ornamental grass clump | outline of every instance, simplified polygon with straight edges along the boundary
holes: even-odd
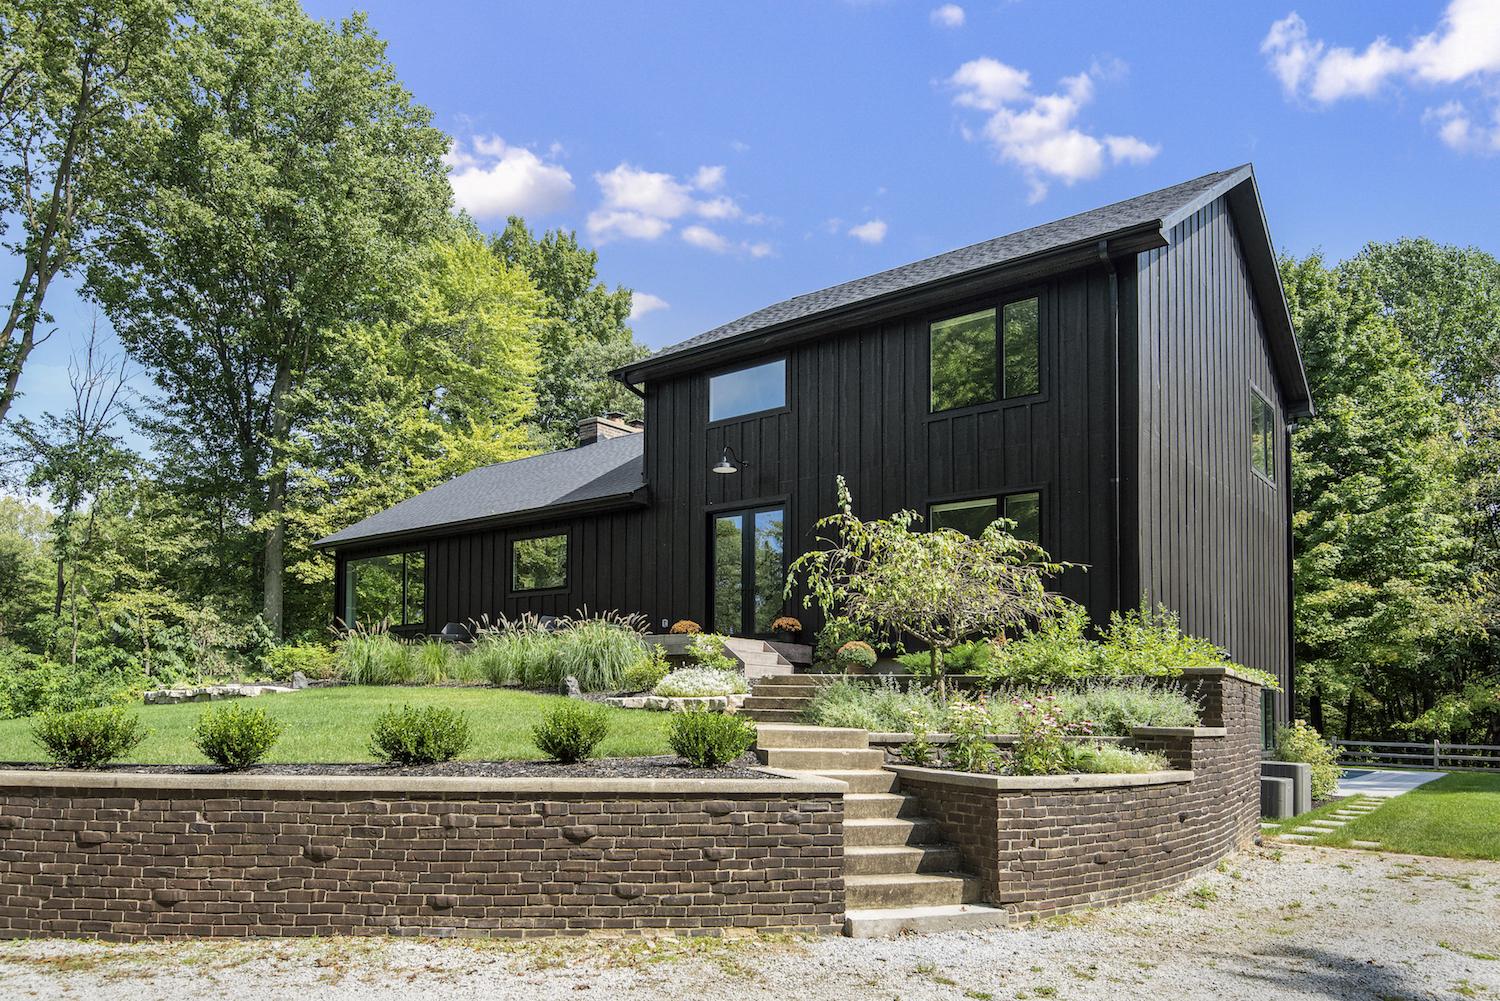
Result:
[[[596,616],[569,620],[563,627],[550,635],[555,646],[554,654],[559,678],[574,677],[583,691],[618,691],[626,671],[640,660],[646,649],[634,619],[615,616]]]
[[[400,708],[389,708],[377,716],[368,749],[376,759],[390,765],[403,766],[420,766],[453,760],[468,749],[472,742],[472,734],[466,715],[447,707],[437,706],[415,707],[404,705]]]
[[[736,761],[754,747],[758,733],[753,722],[744,717],[699,710],[673,713],[668,725],[668,744],[674,752],[696,767],[721,767]]]
[[[255,765],[265,758],[285,730],[285,724],[269,715],[262,709],[230,704],[211,708],[199,716],[194,727],[194,745],[211,761],[229,770],[240,770]]]
[[[603,707],[585,701],[570,699],[557,705],[545,713],[543,719],[532,731],[533,742],[542,753],[561,763],[572,764],[585,761],[596,756],[598,748],[609,734],[609,715]]]
[[[32,728],[34,741],[54,763],[67,768],[99,768],[127,754],[145,740],[149,733],[136,715],[119,706],[78,710],[71,712],[46,712],[38,717]]]
[[[746,678],[737,671],[702,668],[687,668],[670,673],[654,686],[652,693],[659,696],[685,698],[714,697],[748,693],[749,687]]]

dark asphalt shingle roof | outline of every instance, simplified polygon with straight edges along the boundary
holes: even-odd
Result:
[[[576,503],[631,494],[644,485],[643,447],[644,435],[637,433],[574,448],[481,467],[401,502],[350,527],[319,540],[316,546],[332,546],[405,534],[431,528],[485,520]]]
[[[1207,175],[1169,187],[817,291],[787,299],[663,349],[640,364],[647,365],[681,353],[890,294],[905,291],[962,274],[1103,237],[1146,224],[1169,220],[1184,208],[1237,175],[1250,176],[1250,167],[1243,166]]]

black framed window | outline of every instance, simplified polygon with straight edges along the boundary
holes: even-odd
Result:
[[[564,589],[568,583],[568,535],[564,533],[513,540],[511,544],[511,586],[513,592],[525,592]]]
[[[425,551],[411,551],[349,560],[345,565],[343,615],[344,624],[411,626],[423,624],[425,613]]]
[[[1275,442],[1276,422],[1274,408],[1252,385],[1250,393],[1250,452],[1252,469],[1273,483],[1276,479]]]
[[[713,628],[718,632],[733,635],[770,635],[772,622],[783,612],[785,569],[784,536],[785,511],[779,507],[716,513],[711,516],[712,544],[712,586]]]
[[[1275,693],[1268,689],[1262,689],[1262,740],[1263,748],[1269,750],[1274,748],[1275,744],[1276,721],[1275,714]]]
[[[1031,297],[1006,303],[998,312],[993,307],[931,323],[929,334],[930,366],[930,408],[932,413],[1040,393],[1040,348],[1039,299]]]
[[[786,407],[786,359],[777,360],[712,376],[709,381],[709,419],[712,422]]]
[[[929,522],[933,528],[948,528],[976,538],[1003,513],[1004,517],[1017,523],[1011,532],[1018,538],[1036,543],[1040,543],[1041,527],[1040,493],[1036,491],[1025,491],[993,497],[935,504],[929,507]]]

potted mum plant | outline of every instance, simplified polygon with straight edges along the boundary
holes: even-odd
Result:
[[[771,624],[773,633],[777,640],[788,643],[795,642],[797,636],[803,628],[801,621],[792,616],[784,615],[775,619]]]

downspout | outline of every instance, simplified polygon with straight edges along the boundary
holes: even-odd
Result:
[[[1118,273],[1110,254],[1107,239],[1099,239],[1098,244],[1098,256],[1108,273],[1109,302],[1108,321],[1110,348],[1114,363],[1112,410],[1113,466],[1111,479],[1113,508],[1112,513],[1115,556],[1114,561],[1114,578],[1115,607],[1123,611],[1124,593],[1124,547],[1122,531],[1122,500],[1121,369]]]
[[[1286,540],[1286,595],[1288,603],[1287,616],[1287,648],[1286,699],[1287,715],[1284,722],[1289,725],[1292,719],[1296,718],[1295,689],[1296,661],[1295,610],[1295,580],[1294,569],[1295,543],[1293,529],[1294,503],[1292,485],[1292,433],[1297,426],[1295,421],[1286,421],[1284,439],[1286,457],[1285,494]]]
[[[646,398],[646,393],[632,384],[621,372],[612,372],[611,375],[625,387],[629,391],[644,401]]]

